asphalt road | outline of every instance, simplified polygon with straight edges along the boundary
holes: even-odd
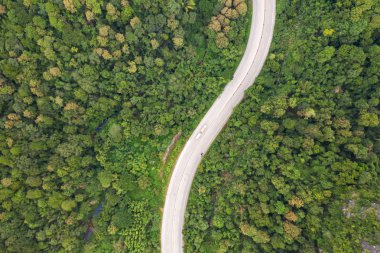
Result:
[[[252,0],[253,7],[253,11],[251,27],[249,38],[246,50],[232,80],[226,86],[223,92],[216,100],[189,139],[178,159],[170,180],[170,183],[166,195],[161,231],[161,253],[179,253],[183,252],[183,242],[182,233],[184,221],[184,216],[191,185],[198,166],[204,154],[227,122],[233,111],[234,107],[240,103],[244,96],[244,91],[251,86],[263,67],[266,58],[269,51],[274,29],[275,19],[275,10],[276,0]]]

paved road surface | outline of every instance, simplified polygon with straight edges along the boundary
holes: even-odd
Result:
[[[178,159],[172,175],[166,196],[161,231],[161,253],[179,253],[183,252],[183,245],[182,232],[184,221],[184,216],[187,202],[192,183],[195,173],[203,155],[208,149],[230,117],[234,107],[240,103],[244,96],[244,92],[255,80],[263,66],[269,50],[273,34],[275,19],[275,8],[276,0],[252,0],[253,6],[253,11],[251,29],[249,38],[246,50],[232,80],[226,86],[222,94],[219,96],[190,137]]]

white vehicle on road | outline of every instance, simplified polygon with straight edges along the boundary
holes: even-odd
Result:
[[[202,135],[206,129],[207,127],[206,123],[201,129],[200,131],[196,136],[196,140],[198,140]]]

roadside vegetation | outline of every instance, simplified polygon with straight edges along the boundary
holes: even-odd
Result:
[[[379,201],[380,197],[380,129],[379,124],[380,78],[380,2],[371,0],[328,1],[324,0],[298,1],[278,0],[276,26],[272,48],[261,75],[247,92],[245,100],[236,109],[229,123],[208,152],[200,166],[193,185],[187,209],[184,235],[187,252],[308,252],[355,253],[380,243]]]
[[[0,3],[0,218],[0,252],[159,252],[159,233],[164,190],[168,175],[167,166],[162,164],[162,158],[173,137],[182,130],[181,144],[187,138],[195,125],[231,78],[245,48],[249,20],[247,2],[243,0],[170,0],[166,1],[156,0],[51,0],[5,0]],[[174,159],[171,155],[167,163],[172,164]],[[173,152],[178,153],[177,145]]]

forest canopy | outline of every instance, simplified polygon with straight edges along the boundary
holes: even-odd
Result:
[[[193,184],[187,209],[184,233],[186,252],[318,252],[345,253],[370,252],[370,245],[380,247],[380,163],[380,129],[379,124],[380,78],[380,2],[372,0],[329,1],[325,0],[299,1],[278,0],[276,26],[271,50],[261,74],[251,88],[247,91],[245,100],[236,109],[228,124],[205,157],[199,168]]]
[[[229,80],[244,50],[249,22],[247,2],[241,0],[227,1],[205,0],[50,0],[3,0],[0,4],[0,224],[0,252],[159,252],[160,209],[167,176],[162,170],[161,157],[173,137],[181,130],[186,137]]]

